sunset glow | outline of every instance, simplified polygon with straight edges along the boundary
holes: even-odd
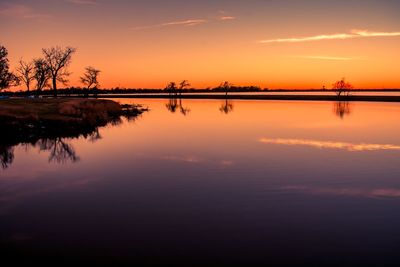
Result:
[[[312,1],[308,0],[294,1],[236,1],[218,0],[211,3],[193,0],[189,1],[175,0],[168,1],[152,0],[148,1],[66,0],[13,1],[1,0],[0,5],[0,28],[2,35],[1,42],[9,51],[11,67],[15,67],[19,59],[29,60],[41,56],[41,49],[56,45],[77,47],[70,70],[73,74],[69,86],[80,86],[79,77],[86,66],[91,65],[102,70],[101,83],[102,88],[162,88],[170,81],[188,79],[195,88],[213,87],[225,80],[237,85],[257,85],[263,88],[292,88],[297,89],[330,87],[335,80],[345,76],[358,88],[400,88],[398,70],[399,65],[400,23],[398,16],[400,2],[387,0],[359,1]]]

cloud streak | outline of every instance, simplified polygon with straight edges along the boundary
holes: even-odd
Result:
[[[230,16],[222,16],[218,19],[222,21],[235,20],[236,18],[237,17]]]
[[[132,29],[137,30],[139,30],[155,28],[160,28],[174,26],[196,26],[198,25],[207,23],[208,21],[204,19],[189,19],[187,20],[177,21],[167,22],[159,24],[144,26],[135,27]]]
[[[206,19],[202,18],[198,19],[191,19],[174,21],[166,22],[158,24],[142,26],[134,27],[131,29],[136,30],[140,30],[158,28],[163,28],[177,26],[196,26],[204,24],[211,22],[216,22],[220,21],[220,22],[236,20],[236,17],[228,15],[227,14],[226,16],[224,11],[220,11],[220,16],[218,17],[214,17],[210,19]],[[73,1],[84,1],[82,0],[70,0]]]
[[[391,144],[355,144],[342,142],[324,141],[313,140],[301,139],[284,139],[280,138],[274,139],[262,138],[259,140],[261,143],[268,144],[284,145],[293,146],[308,146],[320,149],[333,149],[346,150],[352,152],[372,151],[391,150],[400,150],[400,146]]]
[[[383,37],[396,37],[400,36],[400,32],[373,32],[366,30],[353,30],[349,33],[343,33],[324,35],[319,35],[306,37],[292,38],[284,38],[272,39],[262,40],[258,42],[264,44],[277,43],[293,43],[310,42],[314,41],[333,40],[342,40],[360,38]]]

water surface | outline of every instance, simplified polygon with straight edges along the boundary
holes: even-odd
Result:
[[[152,109],[133,122],[124,120],[120,125],[110,125],[89,136],[72,139],[50,140],[43,150],[43,142],[35,144],[21,144],[7,149],[13,159],[2,164],[0,171],[0,243],[5,255],[9,257],[30,255],[26,260],[36,259],[100,262],[134,263],[167,266],[184,265],[221,266],[267,264],[301,266],[349,265],[354,266],[399,264],[400,224],[400,119],[400,105],[392,103],[354,103],[261,101],[166,100],[124,99],[124,103],[140,103]]]

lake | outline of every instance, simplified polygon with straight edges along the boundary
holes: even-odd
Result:
[[[248,101],[120,99],[121,103],[139,103],[151,109],[136,119],[100,128],[98,132],[77,138],[61,138],[8,147],[1,146],[0,185],[0,245],[2,257],[18,261],[77,262],[175,266],[268,266],[400,266],[400,230],[400,103]]]

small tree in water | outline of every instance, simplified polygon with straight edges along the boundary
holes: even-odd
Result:
[[[179,91],[180,95],[182,95],[182,91],[186,89],[191,86],[191,85],[188,80],[182,80],[184,81],[180,82],[179,87]]]
[[[88,93],[92,87],[93,85],[93,88],[97,88],[101,85],[99,85],[98,77],[101,71],[90,66],[88,67],[86,67],[85,70],[86,70],[82,77],[80,77],[81,82],[87,89],[87,94],[86,92],[85,96],[88,96]]]
[[[168,83],[168,84],[165,89],[170,95],[173,94],[175,94],[176,96],[177,92],[177,87],[175,82],[172,82]]]
[[[347,96],[350,94],[350,90],[354,88],[352,84],[348,82],[346,82],[345,78],[342,78],[342,79],[338,81],[333,84],[333,90],[335,90],[338,97],[342,96],[342,94]]]
[[[227,81],[226,81],[222,83],[221,84],[219,87],[224,90],[226,96],[227,96],[229,91],[233,85]]]

